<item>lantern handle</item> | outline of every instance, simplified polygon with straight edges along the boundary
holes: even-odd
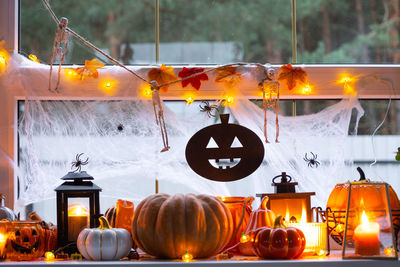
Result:
[[[357,167],[357,171],[359,172],[360,176],[359,182],[360,181],[365,181],[366,179],[364,171],[359,167]]]
[[[276,181],[276,179],[281,177],[282,178],[280,183],[286,183],[291,182],[292,178],[291,176],[286,174],[286,172],[283,172],[279,175],[275,176],[272,180],[273,183],[276,184],[275,179]],[[288,178],[290,179],[287,179]]]

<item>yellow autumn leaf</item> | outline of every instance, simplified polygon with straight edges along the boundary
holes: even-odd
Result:
[[[158,85],[161,85],[177,80],[177,76],[176,75],[173,71],[174,71],[173,67],[162,64],[160,68],[154,68],[149,71],[148,76],[149,80],[152,81],[156,81]],[[168,86],[160,87],[162,91],[166,92],[168,88]]]

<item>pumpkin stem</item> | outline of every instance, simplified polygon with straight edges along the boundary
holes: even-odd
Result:
[[[97,228],[102,230],[107,229],[112,229],[112,228],[109,223],[106,217],[103,216],[99,217],[100,226]]]
[[[285,224],[284,224],[282,215],[278,215],[275,220],[274,223],[274,227],[272,228],[286,228]]]
[[[228,123],[230,114],[220,114],[221,123],[223,124],[227,124]]]
[[[262,200],[260,207],[262,210],[267,210],[267,204],[269,200],[269,197],[267,196],[265,196]]]
[[[363,181],[366,180],[365,174],[361,168],[359,167],[357,167],[357,171],[360,173],[360,177],[359,181]]]

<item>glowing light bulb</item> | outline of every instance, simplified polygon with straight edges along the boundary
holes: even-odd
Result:
[[[246,243],[250,241],[250,239],[249,235],[245,235],[243,232],[240,238],[240,242],[242,243]]]
[[[189,105],[193,103],[194,99],[192,96],[188,96],[185,101],[187,101],[185,102]]]
[[[234,102],[234,98],[232,96],[228,96],[226,99],[226,103],[229,105],[233,103]]]
[[[45,254],[45,260],[48,261],[53,261],[55,258],[55,256],[53,252],[51,251],[47,251]]]
[[[0,64],[5,64],[6,63],[6,59],[1,53],[0,55]]]
[[[140,91],[140,95],[145,98],[150,98],[152,97],[152,93],[151,86],[147,84],[143,84],[141,87]]]
[[[193,255],[192,255],[187,252],[182,256],[182,261],[186,262],[190,262],[193,258]]]
[[[386,247],[388,248],[384,248],[384,251],[385,255],[389,256],[393,256],[395,254],[394,251],[393,247]]]
[[[310,84],[307,84],[303,86],[302,90],[302,94],[308,95],[309,94],[312,92],[312,89]]]
[[[319,256],[321,256],[325,255],[325,250],[322,250],[322,249],[318,251],[315,253]]]
[[[28,57],[29,59],[37,63],[41,63],[40,62],[37,57],[36,55],[32,54],[31,53]]]

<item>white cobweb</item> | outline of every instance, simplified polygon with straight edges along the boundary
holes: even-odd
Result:
[[[76,154],[83,153],[82,160],[89,156],[89,164],[82,168],[95,178],[94,182],[102,188],[101,198],[119,198],[131,200],[137,203],[147,196],[154,193],[154,182],[156,178],[160,181],[160,191],[171,194],[182,192],[203,193],[215,195],[253,196],[257,193],[273,192],[270,179],[284,171],[293,177],[299,183],[298,192],[317,192],[311,205],[325,207],[328,196],[335,184],[346,179],[345,166],[352,165],[351,155],[346,154],[350,121],[353,109],[357,110],[357,122],[364,112],[356,99],[345,99],[312,115],[291,117],[279,116],[280,132],[279,143],[264,143],[265,155],[262,165],[250,176],[238,181],[226,183],[210,181],[199,176],[188,167],[185,158],[186,143],[195,132],[210,124],[219,123],[219,119],[209,118],[199,110],[198,102],[189,106],[181,102],[165,102],[166,109],[165,116],[171,151],[160,153],[162,145],[159,127],[155,124],[152,101],[137,98],[124,100],[39,100],[35,92],[35,86],[47,86],[47,68],[39,76],[34,79],[19,79],[19,84],[25,91],[26,97],[22,115],[19,122],[19,167],[17,171],[20,185],[19,206],[55,198],[54,188],[62,182],[60,178],[69,171]],[[230,121],[249,128],[263,140],[263,110],[255,104],[243,97],[238,97],[229,110],[232,115]],[[275,114],[268,111],[268,130],[270,142],[275,140]],[[317,160],[321,163],[318,168],[310,168],[304,160],[305,152],[310,159],[312,152],[318,156]],[[63,90],[68,91],[68,83]],[[123,130],[118,130],[118,126],[122,126]]]

